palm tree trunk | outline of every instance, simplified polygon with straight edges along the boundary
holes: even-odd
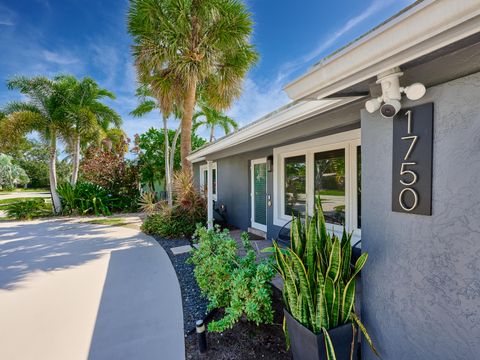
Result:
[[[213,142],[214,138],[214,131],[215,127],[212,125],[210,129],[210,142]]]
[[[53,209],[54,214],[59,214],[61,211],[61,201],[59,196],[57,192],[57,187],[56,164],[56,136],[55,132],[52,132],[50,142],[50,154],[49,165],[50,187],[51,194]]]
[[[188,161],[187,157],[191,151],[191,143],[192,123],[193,115],[196,99],[196,86],[197,82],[196,79],[192,79],[188,87],[185,98],[184,103],[184,109],[181,124],[181,155],[182,167],[184,171],[191,173],[192,171],[191,163]]]
[[[172,195],[172,203],[173,201],[173,181],[174,165],[176,149],[178,140],[181,130],[181,124],[180,124],[177,129],[174,136],[170,149],[170,158],[169,162],[171,178],[172,180],[170,183],[170,191]]]
[[[73,169],[71,181],[71,186],[75,186],[78,180],[79,167],[80,157],[80,133],[75,136],[74,152],[73,157]]]
[[[171,149],[169,144],[168,121],[167,117],[163,115],[164,137],[164,142],[165,148],[164,152],[165,162],[165,188],[167,196],[167,201],[170,208],[173,204],[172,195],[172,189],[171,185],[172,181],[169,162],[170,160],[170,153]]]

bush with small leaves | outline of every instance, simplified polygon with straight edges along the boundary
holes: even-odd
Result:
[[[202,292],[209,300],[209,309],[225,308],[225,315],[222,319],[210,322],[208,326],[208,330],[221,332],[230,328],[244,316],[248,321],[252,321],[257,324],[272,323],[273,315],[270,282],[275,272],[270,259],[257,261],[255,252],[250,244],[247,233],[242,233],[242,241],[247,253],[244,257],[238,256],[238,247],[236,241],[229,236],[228,230],[221,231],[218,227],[214,229],[208,229],[199,226],[194,239],[199,242],[199,247],[193,251],[192,257],[188,261],[195,265],[195,277]]]

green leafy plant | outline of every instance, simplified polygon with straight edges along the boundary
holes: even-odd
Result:
[[[7,216],[19,220],[29,220],[35,217],[46,215],[49,213],[46,209],[46,204],[44,199],[40,198],[36,198],[34,199],[24,200],[19,202],[8,205],[6,209]]]
[[[156,198],[155,192],[148,191],[150,192],[148,192],[143,193],[140,197],[139,203],[140,211],[141,211],[148,214],[152,214],[159,210],[159,205]]]
[[[220,308],[225,308],[225,315],[222,319],[210,322],[207,328],[211,331],[223,331],[230,328],[244,315],[248,321],[254,321],[257,325],[263,323],[272,323],[273,317],[270,282],[275,273],[270,260],[257,261],[255,252],[250,244],[247,233],[242,233],[242,242],[247,252],[244,257],[237,256],[238,250],[236,241],[229,236],[228,230],[221,231],[218,227],[214,229],[208,229],[198,226],[195,238],[199,244],[198,249],[194,250],[189,262],[195,265],[195,277],[202,292],[209,300],[209,309]]]
[[[283,250],[275,241],[273,245],[277,270],[284,282],[283,298],[286,310],[298,321],[313,332],[317,334],[323,331],[325,335],[327,345],[331,343],[328,330],[347,323],[357,324],[373,351],[378,354],[367,331],[355,313],[355,296],[356,278],[368,259],[368,253],[363,253],[353,266],[351,266],[352,249],[351,244],[351,235],[344,231],[341,239],[327,232],[325,221],[320,203],[317,201],[313,216],[303,221],[299,218],[294,216],[291,225],[291,247]],[[334,353],[330,347],[326,350],[330,359],[335,359]]]
[[[157,235],[168,238],[190,237],[194,234],[197,224],[205,225],[207,216],[206,204],[206,200],[196,188],[193,183],[192,175],[187,172],[177,172],[174,181],[175,195],[173,207],[170,207],[165,204],[159,208],[158,212],[148,216],[142,225],[142,230],[149,234]]]
[[[171,208],[167,206],[162,206],[158,213],[154,213],[147,217],[142,225],[142,229],[146,234],[158,235],[167,238],[191,237],[195,233],[197,223],[204,224],[205,222],[205,217],[201,218],[192,218],[189,212],[177,205],[175,205]]]
[[[115,199],[111,196],[107,190],[98,185],[87,182],[78,182],[74,187],[69,183],[64,183],[58,187],[58,193],[61,198],[64,209],[63,211],[68,214],[75,213],[81,215],[86,215],[90,214],[99,215],[110,215],[113,204]]]

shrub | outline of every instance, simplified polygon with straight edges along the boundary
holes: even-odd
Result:
[[[207,206],[205,197],[197,190],[194,184],[192,174],[187,171],[182,171],[174,174],[174,180],[173,185],[175,204],[192,217],[194,226],[194,228],[199,219],[205,221],[207,214]]]
[[[87,182],[78,182],[74,187],[69,183],[65,183],[59,186],[57,190],[64,206],[64,213],[69,214],[73,213],[83,215],[93,214],[96,215],[110,215],[115,202],[115,199],[109,194],[107,190],[98,185]]]
[[[205,224],[205,217],[198,218],[192,217],[190,213],[180,206],[176,205],[171,208],[167,206],[163,206],[158,213],[153,214],[147,217],[142,225],[142,230],[148,234],[157,235],[167,238],[192,237],[196,229],[196,223]]]
[[[157,202],[155,192],[153,192],[149,191],[142,194],[140,198],[139,203],[140,211],[141,211],[148,214],[152,214],[158,211],[159,209],[159,203]]]
[[[43,215],[47,215],[49,212],[45,208],[46,203],[44,199],[40,198],[33,199],[25,200],[9,205],[6,209],[7,216],[19,220],[29,220],[35,217]]]
[[[207,216],[206,202],[203,196],[198,192],[194,186],[192,176],[186,172],[180,172],[175,174],[174,181],[174,204],[171,208],[165,203],[158,209],[158,213],[153,214],[147,217],[142,226],[142,230],[149,234],[157,235],[168,238],[190,237],[194,234],[197,224],[205,225]]]
[[[227,230],[222,231],[218,228],[208,230],[199,226],[196,233],[200,248],[193,250],[192,256],[188,261],[195,265],[195,277],[202,292],[209,300],[208,309],[225,308],[225,315],[221,320],[209,322],[208,329],[212,331],[223,331],[230,328],[244,316],[258,325],[262,323],[272,323],[273,317],[270,282],[274,275],[275,271],[269,259],[257,262],[256,255],[250,243],[246,233],[242,233],[242,241],[247,253],[243,258],[237,255],[238,249],[236,241],[230,237]]]
[[[112,197],[111,208],[112,211],[136,211],[138,208],[138,202],[140,194],[139,189],[139,177],[137,164],[124,158],[123,146],[128,148],[128,142],[121,142],[118,147],[112,148],[92,147],[88,149],[81,163],[81,179],[88,182],[95,184],[107,190]]]

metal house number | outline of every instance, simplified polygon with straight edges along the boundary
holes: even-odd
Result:
[[[393,179],[392,211],[418,214],[431,215],[431,189],[432,155],[433,111],[433,104],[425,104],[409,109],[402,110],[394,119],[393,132],[394,137],[393,148]]]

